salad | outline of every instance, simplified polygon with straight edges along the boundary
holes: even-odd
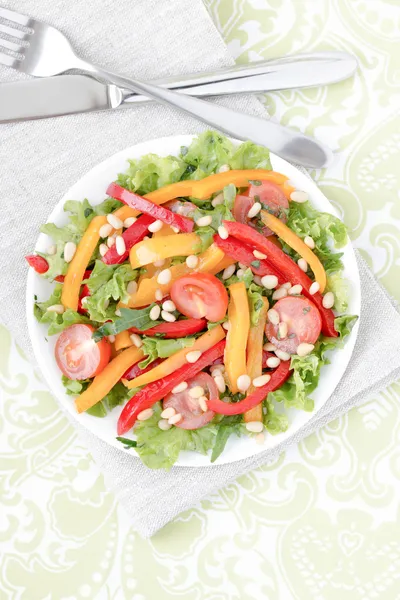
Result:
[[[180,150],[179,156],[147,155],[129,162],[129,169],[108,186],[106,200],[98,205],[71,200],[64,204],[70,220],[63,228],[47,222],[40,230],[54,240],[47,250],[25,257],[37,274],[55,283],[51,296],[43,302],[35,297],[33,310],[37,320],[47,326],[49,335],[56,335],[55,358],[67,393],[78,410],[102,419],[119,405],[117,439],[126,447],[132,447],[149,468],[171,468],[183,449],[209,454],[212,462],[221,455],[230,436],[250,436],[258,443],[288,428],[287,408],[313,411],[312,392],[317,388],[321,368],[329,362],[327,352],[342,345],[358,316],[346,314],[348,303],[340,250],[347,242],[346,227],[337,217],[313,209],[305,192],[295,189],[285,175],[272,170],[268,150],[247,141],[237,146],[218,132],[206,131]]]

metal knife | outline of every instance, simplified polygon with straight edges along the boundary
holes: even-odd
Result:
[[[253,93],[292,88],[318,86],[339,81],[353,75],[357,67],[357,61],[352,55],[342,52],[323,52],[280,58],[276,60],[257,62],[247,66],[235,66],[212,73],[204,73],[183,77],[178,77],[155,81],[157,85],[174,89],[188,95],[211,96],[249,92]],[[70,114],[128,107],[138,102],[149,101],[146,97],[134,94],[111,84],[106,84],[85,75],[60,75],[60,76],[0,84],[0,123],[53,117]]]

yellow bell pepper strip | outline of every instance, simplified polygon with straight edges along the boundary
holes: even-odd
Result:
[[[226,255],[222,258],[222,259],[214,268],[207,271],[211,274],[215,275],[236,262],[234,259]]]
[[[186,359],[186,355],[191,352],[196,351],[204,352],[212,347],[220,341],[225,338],[225,330],[219,325],[208,331],[196,340],[193,346],[182,349],[165,360],[155,368],[129,381],[123,380],[124,385],[130,389],[148,384],[152,382],[163,378],[172,373],[184,365],[189,363]]]
[[[77,312],[78,307],[80,288],[88,265],[99,239],[99,231],[102,225],[107,222],[105,217],[99,216],[92,220],[78,245],[74,256],[68,267],[67,273],[65,276],[63,288],[61,297],[61,301],[66,310],[69,308]]]
[[[105,397],[108,393],[121,378],[130,366],[136,363],[143,358],[143,351],[133,346],[125,350],[113,359],[104,369],[99,375],[95,377],[92,383],[81,395],[76,398],[75,405],[79,414],[87,410]]]
[[[303,258],[306,260],[314,274],[315,280],[319,283],[320,289],[318,290],[322,293],[326,286],[326,273],[319,259],[313,251],[305,244],[303,240],[294,233],[291,229],[275,216],[265,211],[261,211],[261,221],[267,226],[280,238],[294,250]]]
[[[129,332],[130,331],[126,330],[119,333],[115,336],[115,341],[114,343],[116,351],[120,351],[121,350],[132,346],[133,344],[132,340],[130,338]]]
[[[199,236],[194,233],[185,233],[176,235],[149,239],[141,241],[131,248],[129,256],[132,269],[136,269],[160,260],[176,256],[188,256],[194,254],[199,250],[201,242]]]
[[[224,253],[213,243],[204,253],[198,255],[199,261],[196,269],[191,269],[184,263],[170,267],[171,275],[171,281],[167,284],[159,284],[157,281],[157,276],[147,279],[142,280],[136,293],[130,297],[128,304],[130,308],[145,306],[152,303],[155,298],[155,291],[160,288],[164,295],[167,295],[175,281],[184,275],[194,272],[212,272],[216,265],[221,262],[224,257]]]
[[[246,288],[244,282],[238,282],[229,286],[230,300],[228,307],[228,319],[230,326],[228,331],[224,357],[224,362],[230,390],[234,394],[238,392],[237,379],[242,375],[247,374],[246,355],[247,342],[250,328],[250,317],[249,306]]]
[[[247,347],[247,373],[252,380],[262,375],[262,363],[263,347],[264,331],[267,319],[267,315],[269,304],[267,298],[263,298],[263,306],[260,311],[258,321],[256,325],[251,325],[248,338]],[[261,403],[243,414],[245,422],[258,421],[262,421],[262,404]],[[247,392],[247,396],[251,394],[256,389],[252,384]]]
[[[166,236],[175,235],[176,233],[169,225],[163,224],[162,228],[152,234],[152,238],[164,237]]]

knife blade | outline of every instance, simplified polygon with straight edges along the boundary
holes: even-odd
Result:
[[[297,87],[307,87],[337,82],[352,75],[357,67],[357,61],[353,56],[342,52],[322,52],[281,58],[269,61],[256,62],[247,66],[235,66],[212,73],[201,73],[196,75],[159,80],[153,83],[176,90],[188,95],[209,96],[249,92],[260,92]],[[54,77],[0,84],[0,123],[47,118],[71,114],[129,107],[138,102],[149,101],[146,97],[129,92],[111,84],[106,84],[85,75],[62,75]]]

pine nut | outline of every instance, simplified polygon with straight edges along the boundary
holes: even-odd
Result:
[[[196,225],[200,227],[202,227],[209,226],[212,222],[212,218],[210,215],[206,215],[206,216],[201,217],[196,221]]]
[[[280,317],[278,312],[274,309],[273,308],[269,310],[268,309],[267,317],[268,315],[268,320],[274,325],[278,325],[280,321]]]
[[[285,289],[289,290],[292,286],[291,282],[285,282],[281,287]]]
[[[50,306],[46,309],[48,313],[49,312],[53,312],[59,314],[63,314],[65,311],[65,307],[61,304],[55,304]]]
[[[312,295],[316,294],[319,290],[320,288],[320,284],[316,281],[312,283],[309,289],[309,293]]]
[[[136,281],[130,281],[127,286],[127,293],[131,295],[135,294],[137,291],[138,285]]]
[[[275,288],[278,284],[278,278],[274,275],[266,275],[261,278],[261,283],[265,288],[270,290]]]
[[[223,193],[221,193],[214,197],[214,198],[211,202],[211,203],[214,208],[219,205],[222,205],[224,202],[224,197]]]
[[[161,316],[164,321],[169,322],[174,322],[176,321],[176,317],[172,313],[165,310],[162,310],[161,312]]]
[[[124,255],[126,251],[126,247],[124,239],[122,236],[118,235],[116,238],[116,246],[117,254],[120,256]]]
[[[283,339],[287,337],[288,329],[287,323],[285,322],[280,322],[278,326],[278,339]]]
[[[197,399],[204,395],[204,391],[203,387],[199,386],[194,386],[194,387],[190,389],[188,393],[191,398]]]
[[[108,336],[108,340],[110,343],[114,343],[116,339],[115,335],[110,335]]]
[[[102,243],[99,247],[99,251],[101,256],[105,256],[109,249],[107,245]]]
[[[223,323],[222,326],[226,331],[229,331],[230,327],[230,323],[231,322],[227,321]]]
[[[137,420],[142,421],[143,421],[147,420],[153,416],[153,409],[152,411],[151,407],[140,412],[137,416]]]
[[[208,411],[207,398],[203,395],[198,399],[198,403],[200,408],[203,412],[207,412]]]
[[[262,286],[262,284],[261,277],[254,275],[253,278],[253,282],[260,286]]]
[[[115,315],[118,315],[116,316],[121,317],[121,313],[120,309],[116,309],[115,311]]]
[[[333,307],[335,302],[335,298],[333,292],[327,292],[324,296],[322,301],[323,307],[329,309]]]
[[[225,280],[230,278],[234,273],[236,269],[236,264],[232,264],[225,268],[222,275],[222,279]]]
[[[247,217],[250,219],[254,218],[260,211],[262,207],[261,203],[259,202],[255,202],[248,212]]]
[[[182,419],[182,415],[179,413],[178,413],[173,416],[169,418],[168,423],[171,425],[173,425],[181,421]]]
[[[236,273],[236,275],[238,278],[242,278],[244,276],[245,272],[245,270],[243,269],[238,269]]]
[[[198,361],[202,354],[202,352],[200,351],[195,350],[195,351],[188,352],[186,355],[186,361],[190,363],[194,363]]]
[[[130,335],[130,339],[135,347],[140,348],[143,344],[142,340],[138,334],[136,334],[134,333]]]
[[[55,255],[57,251],[57,247],[54,245],[52,245],[48,247],[47,252],[48,255]]]
[[[301,343],[297,348],[297,355],[301,357],[303,357],[309,354],[313,351],[315,345],[306,343]]]
[[[254,433],[259,433],[263,431],[264,430],[264,426],[262,422],[260,421],[251,421],[247,423],[246,424],[246,428],[249,432]]]
[[[263,346],[263,350],[271,352],[273,352],[277,349],[276,348],[273,343],[268,342]]]
[[[264,432],[260,432],[255,436],[255,440],[258,445],[263,445],[265,441],[265,436]]]
[[[123,221],[117,217],[117,216],[112,213],[111,212],[108,216],[107,214],[107,220],[110,225],[115,229],[121,229],[123,226]]]
[[[161,310],[160,306],[157,305],[153,307],[152,308],[150,311],[149,316],[151,320],[155,321],[159,318],[161,311]]]
[[[171,228],[174,232],[175,233],[179,233],[180,230],[179,227],[171,226]]]
[[[218,228],[218,233],[221,238],[222,239],[226,239],[229,237],[229,233],[225,226],[221,225]]]
[[[265,385],[270,381],[272,375],[266,374],[258,377],[253,380],[252,385],[257,388],[257,387],[261,387]]]
[[[184,391],[187,389],[188,385],[186,381],[183,381],[172,389],[172,393],[176,394]],[[163,413],[162,416],[164,416]]]
[[[112,232],[113,231],[113,227],[108,223],[106,224],[104,224],[99,230],[99,235],[101,238],[105,238],[109,236]]]
[[[274,300],[278,300],[283,298],[287,296],[288,294],[288,292],[286,288],[282,287],[280,287],[273,293],[272,298]]]
[[[197,256],[195,255],[191,255],[186,258],[186,264],[188,267],[193,269],[197,267],[199,260]]]
[[[148,230],[153,233],[157,232],[161,230],[163,226],[163,222],[160,220],[156,220],[148,226]]]
[[[261,252],[257,250],[254,250],[253,253],[254,257],[258,259],[263,260],[267,258],[267,255],[266,255]]]
[[[302,286],[300,284],[296,284],[289,289],[288,292],[289,295],[297,295],[301,294],[302,290]]]
[[[115,243],[115,237],[113,236],[111,236],[107,238],[107,245],[110,249]]]
[[[161,417],[164,419],[168,419],[172,417],[176,414],[176,410],[172,407],[168,407],[161,412]],[[172,391],[174,391],[173,389]]]
[[[161,284],[159,285],[164,285],[168,284],[171,280],[172,275],[170,269],[163,269],[159,274],[157,278],[157,283]]]
[[[294,190],[290,195],[290,199],[295,202],[299,203],[303,203],[307,201],[308,199],[308,195],[306,192],[298,190]]]
[[[166,419],[160,419],[162,420],[158,421],[158,426],[161,430],[165,431],[169,430],[172,426],[171,423],[170,425]]]
[[[70,263],[75,255],[76,249],[77,248],[75,243],[71,242],[67,242],[64,247],[64,258],[65,262]]]
[[[168,312],[172,312],[176,310],[176,307],[173,301],[171,300],[167,300],[163,302],[162,307],[163,310]]]
[[[246,264],[239,262],[238,261],[238,265],[239,269],[246,270],[248,268]]]
[[[230,166],[227,164],[225,164],[221,166],[218,170],[219,173],[228,172],[230,170]]]
[[[278,357],[269,357],[266,362],[267,366],[270,368],[277,368],[279,365],[281,361],[280,360]]]
[[[251,380],[249,376],[245,374],[238,376],[236,384],[239,391],[243,393],[247,391],[251,384]]]
[[[156,289],[155,294],[155,300],[157,301],[161,301],[163,297],[163,294],[161,290],[160,289]]]
[[[132,226],[137,220],[137,218],[135,217],[129,217],[125,219],[123,223],[124,228],[128,228]]]
[[[217,371],[214,377],[214,380],[219,392],[222,393],[224,393],[226,389],[226,386],[225,381],[220,371]]]
[[[277,349],[275,351],[276,356],[281,360],[283,361],[287,361],[290,360],[291,356],[290,354],[281,350]]]
[[[308,268],[308,264],[306,260],[304,258],[300,258],[297,262],[297,263],[299,267],[303,272],[307,272]]]
[[[158,268],[159,267],[160,267],[164,266],[165,262],[165,259],[159,259],[161,260],[154,261],[153,265]]]
[[[311,249],[314,249],[315,247],[315,243],[312,237],[308,236],[305,236],[304,240],[303,240],[306,245]]]

